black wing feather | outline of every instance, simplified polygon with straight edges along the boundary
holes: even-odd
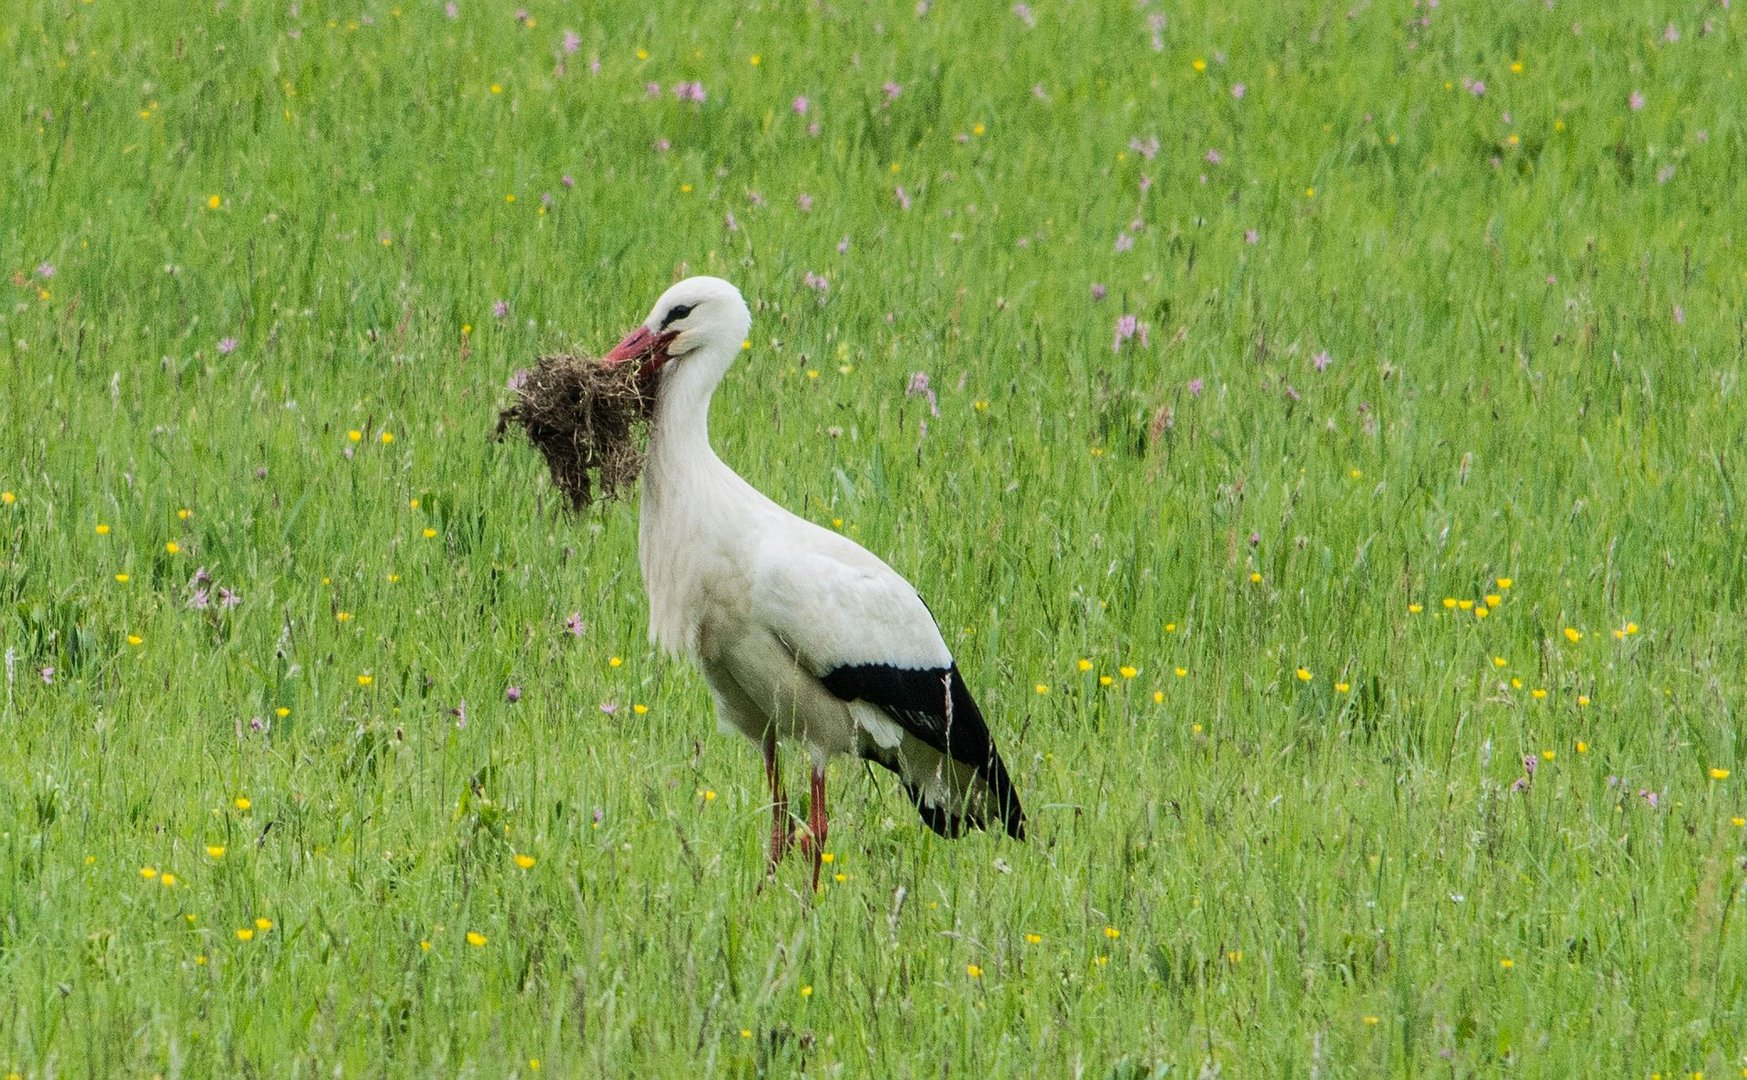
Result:
[[[875,706],[917,739],[955,761],[973,769],[987,786],[993,805],[1006,831],[1016,839],[1024,839],[1025,817],[1004,764],[995,748],[988,726],[955,664],[943,669],[911,669],[881,663],[838,666],[820,679],[823,685],[841,701],[861,700]],[[950,809],[925,805],[919,788],[906,783],[906,788],[926,824],[942,836],[955,837],[966,831],[966,815],[952,813]],[[897,772],[896,762],[883,755],[869,758]],[[967,824],[984,825],[979,819]]]

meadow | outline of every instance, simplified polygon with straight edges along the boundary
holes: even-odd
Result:
[[[1003,1076],[1747,1076],[1747,742],[1747,540],[1747,265],[1739,4],[1386,3],[654,4],[10,0],[0,24],[0,849],[0,1075]],[[564,515],[534,452],[489,438],[511,374],[545,351],[608,348],[680,273],[727,276],[754,306],[753,340],[718,394],[712,432],[720,455],[778,501],[882,555],[926,596],[993,728],[1030,815],[1031,839],[933,837],[889,778],[838,762],[826,886],[813,897],[798,859],[761,889],[768,808],[756,752],[717,731],[701,677],[648,645],[633,506]]]

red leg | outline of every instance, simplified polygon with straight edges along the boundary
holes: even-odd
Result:
[[[817,893],[827,837],[828,827],[825,798],[825,768],[816,764],[812,772],[811,795],[808,828],[809,835],[804,843],[805,848],[810,850],[813,858],[813,889]]]
[[[774,733],[767,733],[762,746],[766,771],[772,802],[772,821],[771,844],[767,871],[769,876],[774,876],[776,868],[786,853],[791,841],[791,833],[788,804],[785,790],[780,782],[776,742]]]

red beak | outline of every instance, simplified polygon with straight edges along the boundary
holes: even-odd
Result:
[[[603,358],[607,364],[616,364],[640,358],[654,351],[657,343],[656,335],[646,327],[640,325],[628,335]]]
[[[677,334],[671,332],[658,334],[643,326],[639,326],[629,334],[602,359],[605,363],[612,365],[641,360],[640,378],[646,380],[655,374],[669,359],[666,348]]]

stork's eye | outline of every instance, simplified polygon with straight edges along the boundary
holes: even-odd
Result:
[[[685,318],[693,311],[694,305],[677,305],[669,310],[664,317],[661,325],[663,329],[678,320]]]

